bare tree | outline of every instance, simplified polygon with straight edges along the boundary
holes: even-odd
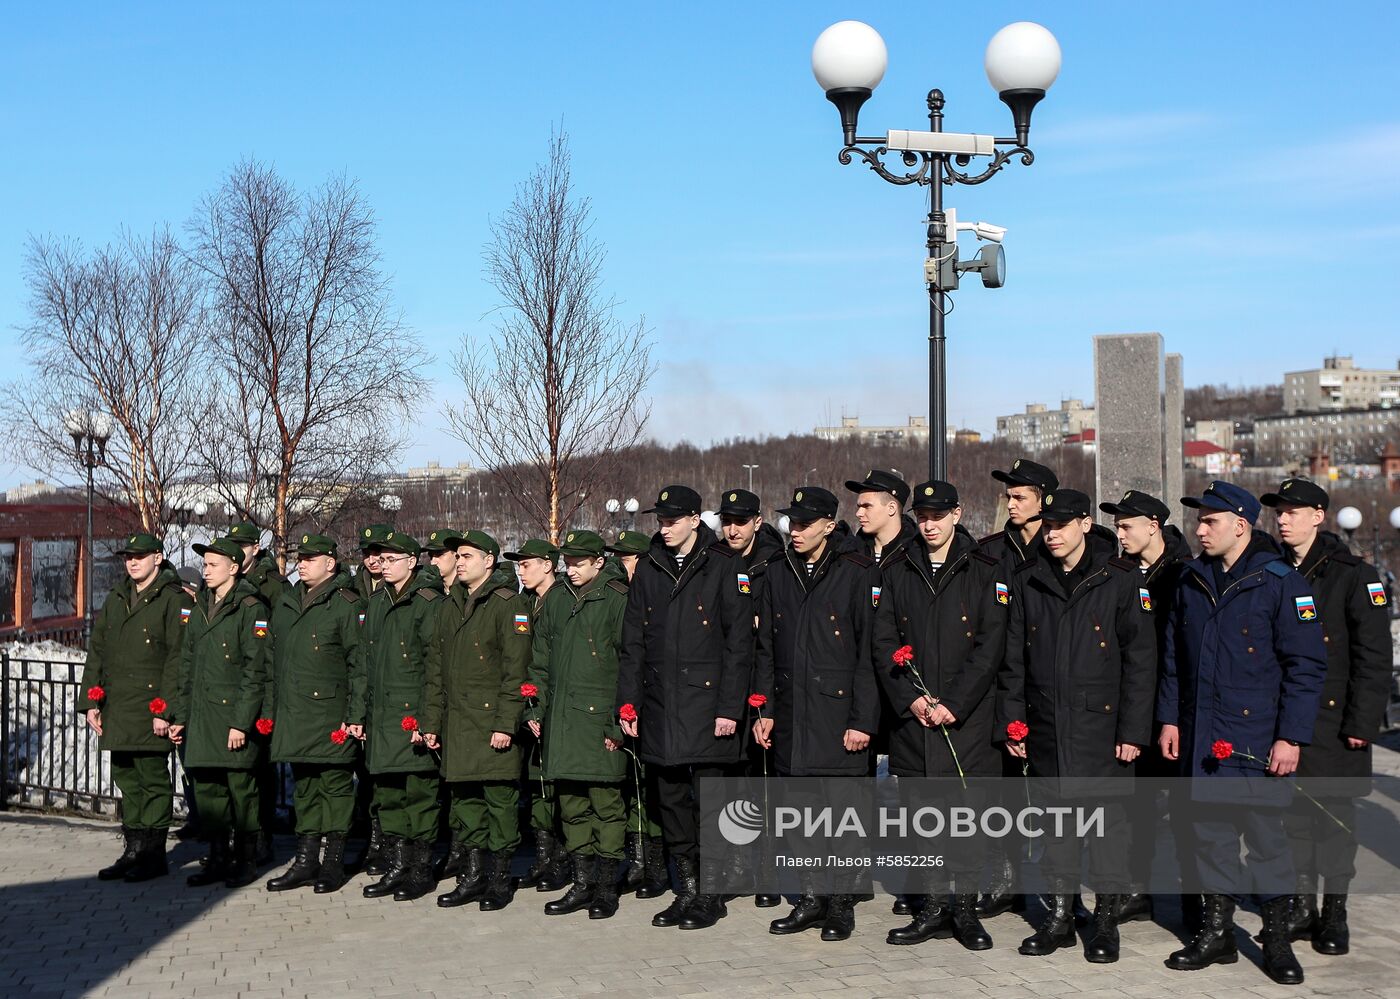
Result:
[[[615,318],[616,301],[603,290],[601,273],[606,251],[591,237],[591,203],[574,195],[567,135],[552,134],[548,157],[518,189],[509,209],[492,224],[492,239],[484,251],[488,279],[502,298],[493,337],[488,340],[465,337],[454,365],[466,388],[463,404],[447,409],[450,432],[464,442],[523,508],[525,518],[555,542],[601,480],[612,455],[637,443],[651,407],[641,396],[654,370],[644,319],[624,324]]]
[[[200,334],[201,280],[168,231],[157,229],[147,239],[124,234],[120,240],[87,255],[76,242],[37,238],[31,240],[26,260],[31,319],[22,336],[30,375],[5,393],[5,420],[21,455],[32,466],[61,478],[82,470],[64,423],[72,410],[109,414],[113,424],[104,466],[97,472],[97,484],[110,498],[133,506],[144,529],[160,535],[169,511],[172,487],[190,468],[190,418]]]
[[[416,337],[392,310],[388,284],[380,270],[373,213],[350,181],[338,176],[304,196],[266,165],[247,161],[235,167],[218,190],[205,198],[190,225],[194,258],[211,279],[213,400],[200,418],[195,446],[213,473],[216,490],[239,513],[270,527],[280,553],[293,523],[319,527],[330,521],[355,492],[370,487],[403,447],[406,422],[414,408],[423,356]]]

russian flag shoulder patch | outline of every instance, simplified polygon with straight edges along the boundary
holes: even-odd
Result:
[[[1369,599],[1372,605],[1379,607],[1387,606],[1387,596],[1383,584],[1379,582],[1370,582],[1366,586]]]

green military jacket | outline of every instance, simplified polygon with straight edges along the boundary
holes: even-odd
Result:
[[[530,602],[519,595],[512,571],[497,571],[473,595],[462,582],[453,585],[439,612],[437,623],[438,660],[428,674],[425,689],[425,731],[438,734],[442,748],[442,774],[448,781],[517,780],[521,771],[520,748],[516,735],[524,702],[520,691],[530,656]],[[491,748],[490,741],[494,731],[512,735],[512,745],[503,751]]]
[[[366,604],[378,589],[382,589],[382,583],[377,587],[373,585],[373,580],[369,573],[362,566],[353,574],[353,587]]]
[[[621,742],[623,736],[614,716],[623,618],[627,602],[628,585],[607,568],[580,591],[568,586],[557,586],[548,593],[534,626],[530,679],[539,689],[538,706],[531,710],[542,722],[543,771],[547,779],[608,782],[623,780],[628,766],[625,752],[605,748],[604,735]]]
[[[424,678],[438,655],[435,631],[438,608],[444,600],[441,591],[415,573],[397,594],[386,583],[378,588],[365,609],[359,653],[363,661],[364,684],[352,691],[347,723],[365,725],[365,766],[371,774],[435,771],[437,763],[424,743],[411,743],[411,732],[404,727],[405,718],[417,723],[419,732],[431,731],[424,726]]]
[[[350,577],[343,570],[311,591],[301,582],[286,590],[272,610],[272,661],[263,714],[274,721],[270,747],[272,759],[279,762],[318,763],[352,763],[358,748],[358,740],[349,737],[337,744],[330,736],[347,722],[353,687],[363,691],[365,679],[359,652],[363,602],[351,586]]]
[[[256,556],[254,566],[242,575],[262,597],[269,608],[275,608],[282,594],[289,588],[289,584],[278,568],[277,562],[267,550],[262,550]]]
[[[207,588],[199,593],[186,626],[178,694],[171,706],[171,722],[186,725],[184,766],[191,768],[251,769],[257,762],[266,742],[255,733],[255,723],[261,715],[270,642],[269,610],[259,594],[246,579],[240,577],[222,601],[211,610],[213,592]],[[227,749],[229,729],[238,729],[249,735],[242,750]]]
[[[94,620],[77,708],[81,712],[100,707],[103,732],[99,744],[102,750],[168,753],[172,745],[152,732],[153,717],[169,717],[169,702],[176,698],[184,624],[193,601],[172,567],[165,563],[144,592],[137,593],[134,582],[127,576],[113,588]],[[166,701],[167,711],[153,713],[151,705],[157,698]],[[104,695],[100,704],[88,696],[96,686]]]

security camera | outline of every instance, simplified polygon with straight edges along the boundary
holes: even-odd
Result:
[[[1001,243],[1006,232],[1007,228],[980,221],[973,223],[958,223],[957,227],[958,231],[970,231],[974,233],[977,239],[997,243]]]

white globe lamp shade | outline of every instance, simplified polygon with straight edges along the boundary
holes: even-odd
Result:
[[[1337,526],[1346,531],[1353,531],[1360,527],[1363,520],[1360,510],[1352,506],[1348,506],[1339,510],[1337,514]]]
[[[1041,25],[1033,22],[1023,21],[1005,26],[995,34],[988,44],[984,58],[984,66],[989,82],[998,94],[1011,90],[1048,90],[1055,81],[1060,71],[1062,58],[1060,47],[1053,34]]]
[[[610,498],[605,503],[605,509],[610,514],[614,514],[618,513],[622,506],[616,498]]]
[[[881,81],[888,65],[887,49],[881,36],[870,25],[854,20],[847,20],[833,24],[822,32],[814,44],[811,57],[813,74],[824,91],[851,88],[873,91]]]
[[[1389,522],[1392,528],[1400,530],[1400,507],[1396,507],[1391,510],[1389,516]]]
[[[640,504],[637,498],[633,497],[627,499],[624,505],[625,511],[629,514],[636,514],[640,508]]]

